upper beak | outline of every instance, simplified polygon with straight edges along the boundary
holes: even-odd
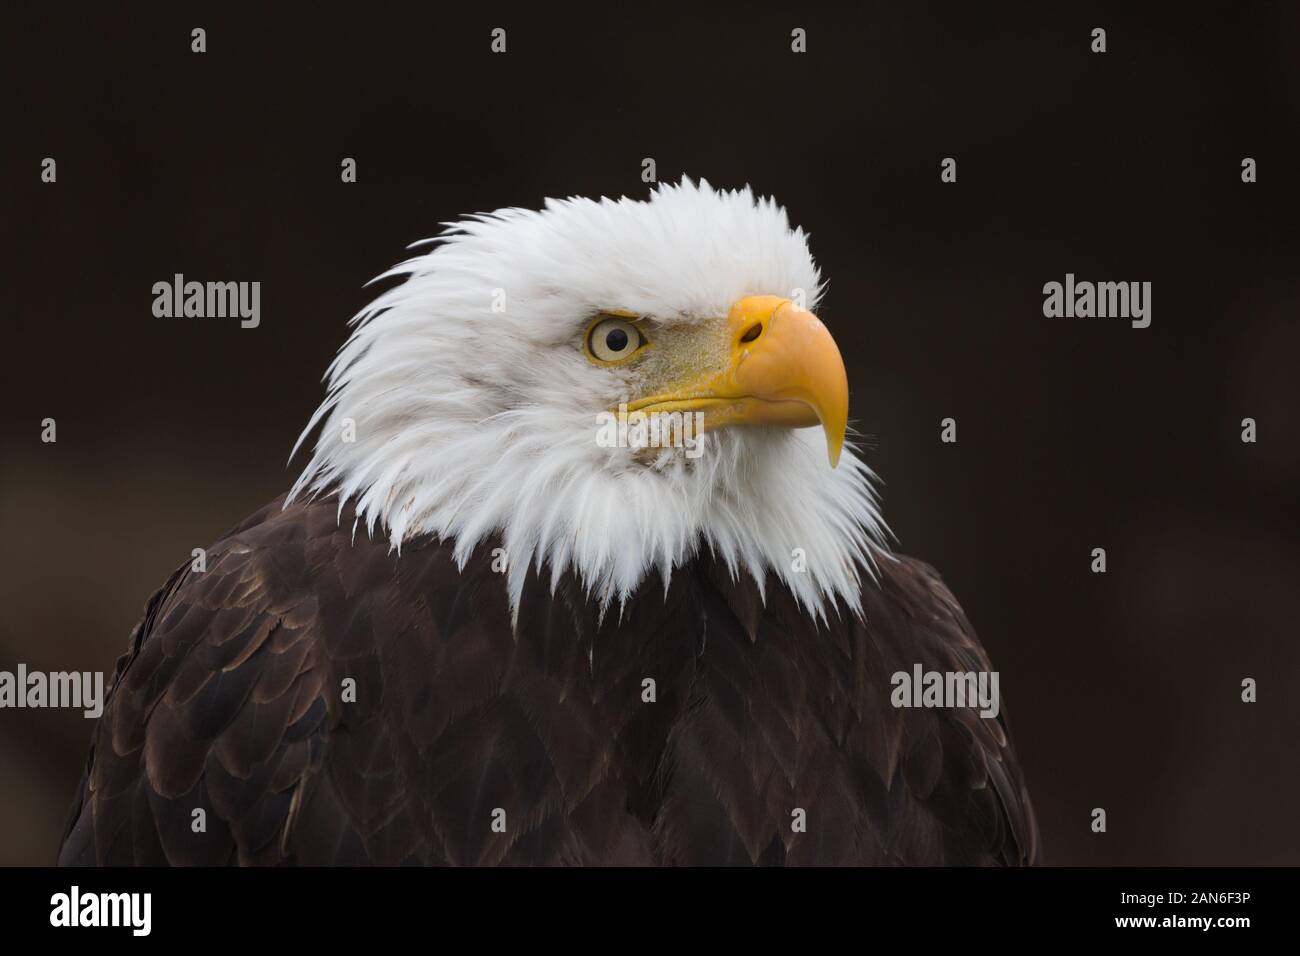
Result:
[[[730,360],[721,372],[669,394],[654,396],[629,404],[628,411],[703,411],[705,428],[744,424],[777,424],[796,428],[821,424],[826,436],[829,461],[833,467],[838,463],[844,441],[848,409],[848,383],[842,357],[828,330],[814,314],[795,305],[791,300],[774,296],[749,296],[733,304],[728,317]]]

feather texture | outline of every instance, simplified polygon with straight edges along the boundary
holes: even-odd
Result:
[[[59,858],[63,864],[1024,864],[1036,859],[1037,830],[1003,716],[984,720],[972,709],[906,710],[890,706],[890,675],[919,663],[931,670],[983,670],[989,662],[955,600],[930,568],[904,557],[881,562],[879,579],[863,584],[861,618],[841,602],[819,628],[781,582],[770,576],[762,598],[756,581],[706,553],[679,567],[666,591],[645,585],[630,596],[621,620],[606,616],[571,573],[551,585],[530,571],[522,589],[518,627],[512,630],[506,579],[491,569],[490,540],[461,562],[451,544],[429,537],[411,539],[399,554],[351,526],[356,512],[324,502],[284,505],[277,500],[212,547],[204,574],[181,568],[150,601],[118,666]],[[791,828],[796,808],[806,813],[806,832]],[[344,700],[344,681],[355,680],[355,702]],[[203,810],[206,828],[195,833],[195,810]],[[493,828],[496,811],[504,811],[504,833]]]

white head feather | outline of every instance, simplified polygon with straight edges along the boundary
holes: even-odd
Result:
[[[860,613],[860,578],[888,533],[877,509],[870,469],[846,446],[838,468],[829,466],[821,430],[747,426],[711,431],[698,458],[665,448],[651,458],[596,443],[596,415],[636,395],[636,369],[596,367],[584,358],[579,343],[590,317],[608,309],[626,310],[666,325],[716,320],[744,295],[803,295],[812,310],[823,287],[804,235],[772,200],[686,181],[655,189],[647,200],[548,200],[541,211],[506,209],[453,223],[432,247],[379,277],[407,276],[354,317],[352,334],[327,372],[328,394],[298,442],[324,421],[313,456],[289,495],[336,493],[341,505],[354,500],[360,521],[383,528],[393,547],[422,534],[452,540],[462,566],[479,543],[498,532],[508,555],[506,589],[515,614],[529,566],[557,577],[570,568],[602,608],[625,600],[657,568],[666,586],[673,569],[706,548],[762,585],[769,570],[819,619],[836,596]],[[796,548],[806,557],[806,571],[795,570]],[[348,418],[355,438],[344,441]]]

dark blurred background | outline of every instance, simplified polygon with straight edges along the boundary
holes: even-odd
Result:
[[[1297,125],[1300,121],[1300,18],[1294,6],[1243,4],[1001,9],[911,3],[850,10],[644,5],[580,14],[447,3],[396,9],[364,4],[269,14],[218,7],[7,7],[3,15],[5,372],[0,389],[0,669],[111,670],[147,598],[187,556],[286,488],[302,462],[285,459],[322,392],[320,379],[353,314],[373,295],[361,286],[457,215],[574,194],[644,196],[640,161],[654,157],[660,181],[687,175],[774,194],[806,230],[831,286],[822,310],[849,363],[853,416],[872,440],[888,518],[904,550],[940,568],[993,655],[1052,864],[1300,864],[1297,607],[1300,512]],[[0,864],[52,862],[91,727],[76,711],[0,710]],[[191,278],[262,281],[262,324],[153,318],[151,285],[180,272]],[[1153,282],[1153,325],[1141,331],[1118,319],[1044,319],[1041,286],[1070,272],[1082,279]],[[939,421],[957,418],[958,444],[940,444]],[[1092,548],[1107,548],[1109,573],[1089,572]],[[958,184],[940,183],[940,161],[958,159]],[[1091,808],[1107,808],[1108,833],[1089,831]],[[507,28],[507,54],[491,55],[489,32]],[[357,159],[359,183],[340,183],[342,158]],[[1245,676],[1259,680],[1258,704],[1239,701]],[[1240,442],[1244,416],[1258,419],[1258,444]],[[208,53],[190,53],[192,27],[206,28]],[[45,156],[57,159],[57,185],[38,180]],[[808,53],[790,53],[792,28],[807,30]],[[1241,183],[1244,156],[1257,159],[1259,183]],[[44,417],[57,419],[57,445],[39,441]],[[1107,29],[1108,53],[1088,50],[1096,26]]]

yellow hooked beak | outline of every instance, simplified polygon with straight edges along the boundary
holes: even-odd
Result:
[[[843,445],[848,413],[848,383],[842,357],[828,330],[814,314],[795,305],[791,300],[775,296],[749,296],[733,304],[727,320],[730,357],[722,371],[676,389],[629,403],[626,410],[648,413],[703,411],[705,428],[747,424],[773,424],[794,427],[821,425],[826,435],[829,460],[833,468],[838,462]]]

